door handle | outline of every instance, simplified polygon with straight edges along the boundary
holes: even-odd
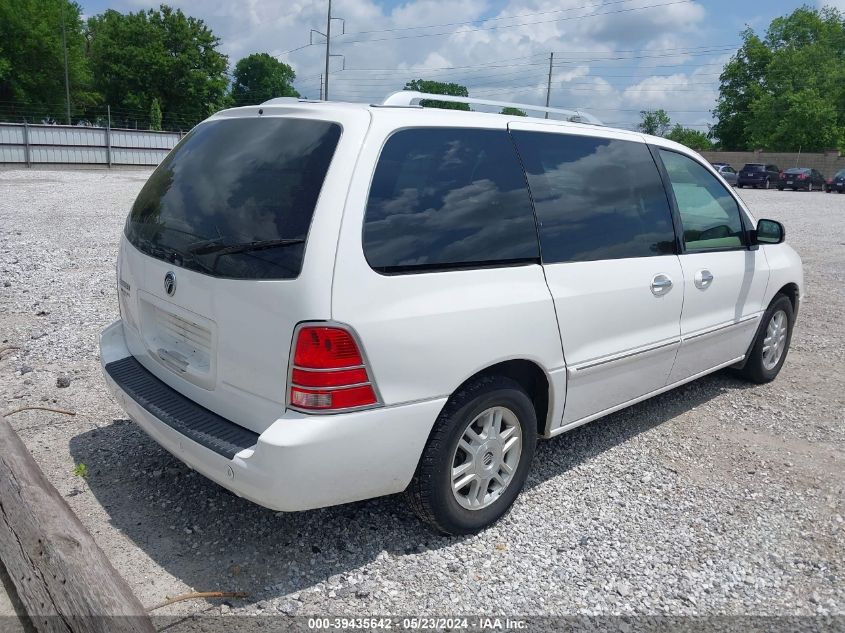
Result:
[[[660,273],[654,276],[651,283],[651,292],[656,296],[663,296],[671,290],[673,283],[671,279],[668,275]]]
[[[703,290],[708,288],[711,284],[714,279],[712,274],[709,270],[703,269],[695,273],[694,279],[694,283],[697,288]]]

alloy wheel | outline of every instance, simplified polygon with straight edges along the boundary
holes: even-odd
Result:
[[[484,410],[467,425],[457,445],[451,463],[451,477],[452,491],[456,501],[463,507],[470,510],[479,510],[493,504],[509,486],[517,470],[522,452],[522,429],[516,415],[508,408],[497,406]]]
[[[763,342],[762,357],[762,364],[767,371],[770,371],[778,365],[785,350],[788,330],[788,319],[785,310],[779,310],[772,315],[767,328],[765,338]]]

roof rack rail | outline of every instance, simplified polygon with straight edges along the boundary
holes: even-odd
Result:
[[[510,107],[525,110],[536,111],[563,115],[571,122],[580,122],[598,125],[604,125],[599,119],[588,113],[581,111],[546,107],[527,104],[458,96],[423,93],[415,91],[398,91],[385,98],[382,105],[387,106],[407,106],[418,105],[420,101],[424,99],[460,103],[486,105],[500,107]]]

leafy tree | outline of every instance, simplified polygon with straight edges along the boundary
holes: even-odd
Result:
[[[426,93],[468,97],[469,93],[466,87],[455,83],[448,83],[430,80],[416,79],[406,83],[403,90],[411,90]],[[465,103],[460,103],[446,102],[431,100],[422,100],[420,105],[424,107],[470,111],[469,105]]]
[[[91,81],[85,58],[85,39],[83,34],[80,5],[68,0],[0,0],[0,100],[6,107],[2,109],[7,118],[14,119],[25,116],[38,120],[46,119],[65,122],[67,114],[65,90],[64,51],[62,44],[62,26],[64,22],[72,115],[78,114],[82,108],[96,101],[97,97],[91,90]]]
[[[642,132],[646,134],[661,136],[665,135],[669,128],[671,123],[670,119],[666,111],[662,109],[656,110],[645,110],[640,112],[641,117],[641,121],[638,125],[638,129]]]
[[[161,5],[159,9],[125,14],[110,10],[89,19],[87,26],[91,66],[96,86],[102,94],[105,102],[111,105],[115,119],[124,119],[124,124],[148,118],[153,99],[157,98],[163,111],[163,126],[168,129],[179,129],[192,126],[226,104],[228,58],[218,51],[219,40],[201,20],[186,15],[180,10]]]
[[[299,93],[293,88],[292,83],[296,75],[290,66],[278,60],[267,53],[254,53],[238,61],[234,68],[231,92],[233,103],[238,106],[258,104],[275,97],[300,97]]]
[[[749,29],[742,33],[743,45],[725,67],[721,76],[720,94],[714,113],[717,122],[712,131],[724,149],[735,150],[766,149],[776,151],[815,151],[845,146],[845,16],[834,8],[815,9],[804,6],[787,15],[773,19],[762,39]]]
[[[665,137],[670,140],[683,144],[690,148],[699,151],[713,149],[713,144],[707,134],[699,130],[684,127],[677,123],[674,127]]]
[[[158,98],[153,98],[150,110],[150,130],[161,131],[162,127],[162,114]]]
[[[518,108],[508,106],[503,108],[500,113],[500,114],[516,116],[527,116],[526,112]]]

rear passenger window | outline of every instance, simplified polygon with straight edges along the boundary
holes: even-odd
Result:
[[[371,267],[380,272],[406,272],[437,269],[500,265],[539,260],[539,250],[535,222],[524,176],[514,149],[506,131],[456,128],[420,128],[400,131],[388,138],[376,167],[365,216],[363,235],[364,254]]]
[[[659,173],[649,150],[645,144],[611,139],[541,132],[513,131],[513,136],[525,167],[537,214],[543,261],[547,263],[642,257],[675,253],[675,237],[669,204]]]
[[[660,154],[669,177],[676,200],[683,228],[686,250],[693,251],[743,247],[743,232],[739,209],[735,200],[721,183],[706,169],[693,159],[678,153],[661,149]]]

